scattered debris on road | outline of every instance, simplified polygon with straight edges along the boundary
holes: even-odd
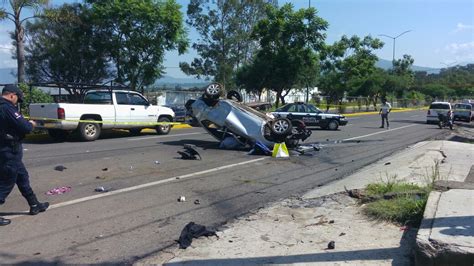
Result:
[[[248,153],[248,155],[261,155],[270,156],[272,153],[272,151],[264,144],[258,141],[257,140],[253,147]]]
[[[45,193],[47,195],[58,195],[66,193],[72,190],[72,188],[71,187],[63,186],[64,187],[60,187],[54,188],[50,190]]]
[[[54,169],[54,170],[59,171],[63,171],[68,168],[62,165],[57,165],[59,166],[55,166]]]
[[[160,161],[157,160],[153,162],[157,165],[160,164]]]
[[[108,171],[108,168],[103,168],[102,171]]]
[[[179,243],[179,248],[184,249],[185,249],[191,245],[193,237],[194,238],[198,238],[202,236],[207,236],[205,237],[214,236],[218,237],[216,233],[216,232],[212,230],[208,230],[206,227],[202,225],[196,224],[193,222],[189,222],[183,229],[177,242]]]
[[[182,151],[177,151],[177,153],[181,155],[181,159],[186,160],[198,160],[198,156],[200,161],[202,159],[200,155],[196,150],[196,146],[191,144],[184,144],[184,150]]]
[[[100,186],[94,189],[96,190],[93,191],[98,192],[109,192],[111,188],[105,188],[102,186]]]
[[[390,165],[391,163],[392,162],[387,162],[383,165]]]
[[[328,249],[335,249],[335,241],[330,241],[328,244],[327,250]]]

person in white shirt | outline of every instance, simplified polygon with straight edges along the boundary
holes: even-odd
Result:
[[[382,126],[381,124],[380,128],[384,128],[385,121],[386,121],[387,129],[389,128],[389,124],[388,115],[389,114],[391,110],[391,106],[390,103],[387,102],[386,99],[382,99],[382,104],[379,113],[381,116],[382,122]]]

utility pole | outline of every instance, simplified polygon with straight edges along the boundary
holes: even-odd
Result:
[[[392,64],[394,63],[395,59],[395,51],[396,39],[405,34],[411,31],[412,30],[408,30],[406,31],[405,31],[401,33],[395,37],[384,34],[379,34],[379,36],[382,36],[387,37],[393,39],[393,51]]]

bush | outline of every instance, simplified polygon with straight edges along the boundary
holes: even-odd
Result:
[[[24,101],[21,105],[21,109],[24,115],[28,115],[28,104],[31,103],[52,103],[54,99],[50,95],[35,87],[33,87],[30,95],[30,90],[28,85],[26,84],[20,84],[19,88],[20,87],[24,94]]]

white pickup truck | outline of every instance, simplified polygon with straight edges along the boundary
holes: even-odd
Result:
[[[37,124],[37,128],[43,129],[47,129],[51,137],[56,140],[63,140],[68,136],[70,132],[77,130],[82,140],[87,141],[92,141],[98,139],[101,133],[102,129],[127,129],[133,134],[139,134],[142,129],[147,128],[155,128],[158,134],[168,134],[172,126],[168,124],[163,124],[157,125],[156,122],[173,122],[175,115],[171,108],[151,105],[146,98],[139,93],[134,91],[114,90],[93,90],[87,92],[85,96],[82,104],[64,103],[42,103],[30,104],[29,109],[31,119],[35,120]]]

